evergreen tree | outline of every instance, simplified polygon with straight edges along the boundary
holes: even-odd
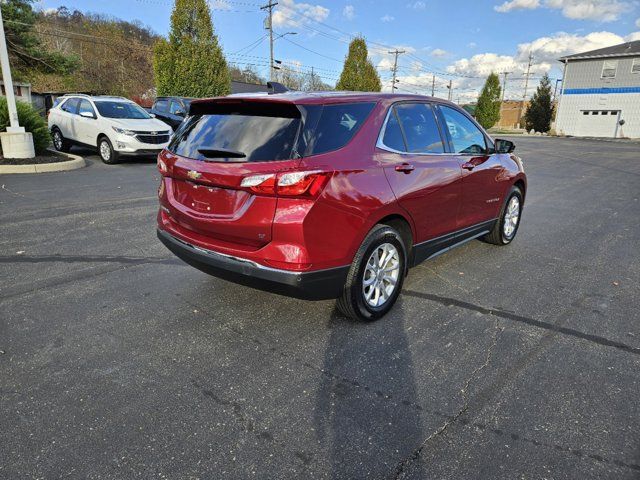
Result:
[[[480,94],[475,111],[475,115],[478,122],[486,129],[490,128],[498,122],[500,118],[501,96],[501,90],[498,75],[492,72],[487,79]]]
[[[348,52],[340,78],[336,86],[336,90],[367,91],[379,92],[381,89],[381,82],[376,70],[372,63],[368,58],[368,53],[366,43],[363,37],[357,37],[350,43]]]
[[[18,79],[25,78],[29,79],[33,73],[46,73],[67,74],[72,72],[78,67],[78,58],[74,55],[65,55],[61,53],[49,50],[42,44],[35,31],[34,27],[38,14],[33,11],[32,4],[35,0],[7,0],[0,3],[4,25],[6,41],[14,78]]]
[[[221,96],[230,93],[230,76],[227,64],[213,29],[207,0],[176,0],[171,17],[171,28],[168,40],[162,39],[157,42],[154,49],[154,69],[156,80],[157,94],[193,97]]]
[[[554,109],[551,97],[551,83],[547,74],[545,73],[530,102],[524,117],[527,131],[532,129],[536,132],[544,133],[550,130]]]

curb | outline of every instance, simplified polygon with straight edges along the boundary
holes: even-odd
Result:
[[[59,155],[69,158],[70,160],[61,162],[39,164],[27,165],[0,165],[0,174],[32,174],[54,172],[75,170],[87,166],[84,158],[78,155],[62,152],[58,152],[48,147],[47,151],[54,152]]]

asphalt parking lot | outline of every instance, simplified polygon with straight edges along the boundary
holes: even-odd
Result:
[[[268,294],[209,277],[175,259],[155,237],[157,173],[154,160],[129,160],[118,166],[106,166],[88,155],[89,167],[68,173],[0,176],[0,478],[76,478],[80,479],[313,478],[523,478],[640,478],[640,174],[640,144],[539,137],[515,138],[518,153],[524,158],[530,184],[518,238],[503,249],[475,241],[413,269],[405,283],[404,292],[391,314],[376,323],[357,323],[337,315],[332,301],[312,303]]]

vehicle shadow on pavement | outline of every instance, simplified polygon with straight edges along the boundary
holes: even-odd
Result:
[[[394,477],[398,466],[409,457],[420,442],[422,433],[420,413],[416,409],[406,407],[400,399],[417,399],[412,357],[406,335],[403,312],[395,311],[376,324],[349,320],[334,311],[328,323],[330,332],[324,355],[323,374],[318,388],[313,422],[319,442],[330,452],[330,478],[381,478]]]

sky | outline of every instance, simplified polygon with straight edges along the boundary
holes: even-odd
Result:
[[[434,74],[436,96],[447,98],[447,86],[451,81],[453,101],[474,101],[486,77],[491,72],[508,72],[506,94],[507,99],[521,99],[524,94],[525,74],[531,53],[532,65],[527,98],[531,95],[542,74],[548,72],[554,85],[562,76],[562,64],[556,60],[562,56],[640,39],[640,0],[406,0],[392,1],[350,0],[346,1],[328,0],[311,1],[277,0],[273,22],[275,35],[287,34],[274,42],[275,58],[302,72],[316,71],[327,84],[335,85],[353,35],[364,35],[369,47],[369,56],[377,68],[385,91],[391,90],[391,70],[395,56],[388,52],[396,49],[405,51],[398,58],[398,91],[430,94]],[[212,18],[217,35],[228,61],[240,65],[251,64],[263,76],[268,76],[269,44],[264,24],[266,13],[259,8],[268,1],[238,0],[209,0]],[[38,0],[35,7],[45,10],[64,6],[86,12],[98,13],[132,21],[137,20],[163,36],[169,32],[173,0]]]

